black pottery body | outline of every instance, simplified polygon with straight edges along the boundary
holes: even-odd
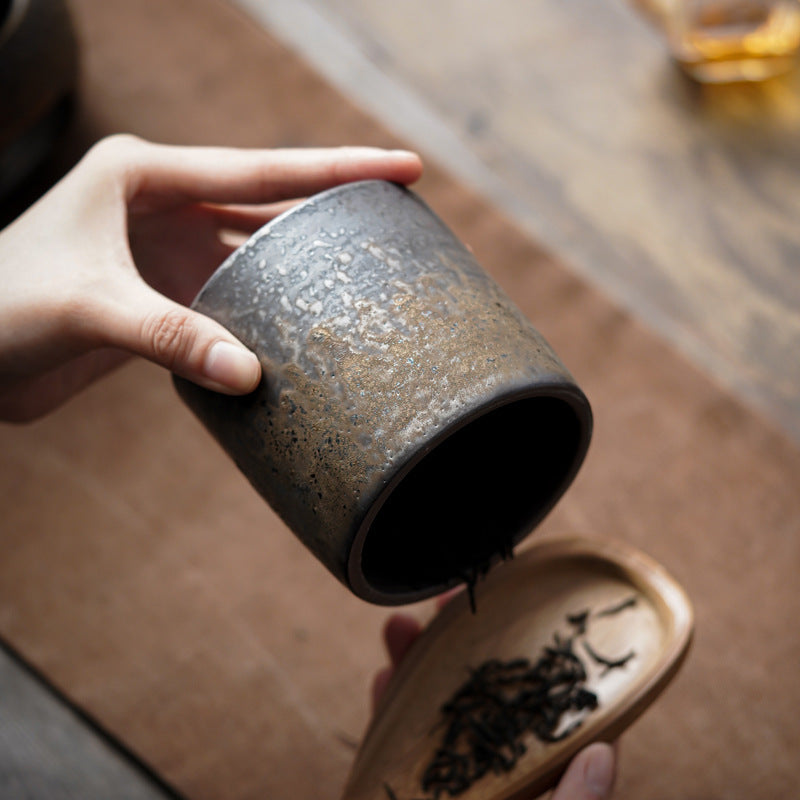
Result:
[[[402,604],[431,596],[473,576],[505,555],[540,522],[574,478],[589,445],[592,422],[588,401],[547,343],[438,217],[413,192],[379,180],[344,185],[315,196],[262,228],[216,271],[192,306],[223,324],[260,357],[264,376],[256,391],[243,399],[217,394],[176,377],[178,393],[231,456],[248,479],[302,541],[353,593],[373,603]]]

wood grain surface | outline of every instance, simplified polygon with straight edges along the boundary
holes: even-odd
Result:
[[[535,237],[714,375],[800,440],[800,215],[800,60],[794,72],[763,84],[702,87],[685,78],[670,62],[662,38],[636,14],[627,0],[518,0],[379,3],[362,0],[236,0],[254,14],[274,25],[297,49],[391,127],[486,194]]]
[[[448,602],[408,653],[379,705],[358,751],[342,800],[378,800],[388,784],[399,799],[431,795],[434,789],[423,786],[430,765],[442,751],[449,724],[442,708],[462,691],[471,674],[490,663],[528,660],[527,669],[546,657],[547,649],[567,650],[586,673],[581,685],[596,696],[598,705],[589,712],[566,714],[553,732],[558,740],[550,742],[528,730],[519,740],[509,735],[496,706],[469,693],[470,713],[460,717],[492,731],[483,742],[483,755],[494,748],[506,758],[512,756],[511,742],[520,742],[526,749],[513,754],[513,769],[493,769],[460,789],[461,800],[517,800],[531,798],[552,787],[574,754],[594,740],[614,742],[669,684],[686,656],[692,636],[693,612],[687,596],[664,569],[641,553],[619,542],[563,538],[532,545],[508,564],[490,574],[482,585],[480,608],[473,611],[464,593]],[[517,692],[535,696],[548,672],[560,676],[552,694],[566,694],[570,683],[562,666],[556,668],[550,660],[549,667],[537,669],[537,679],[505,686],[502,696],[510,708]],[[455,749],[467,765],[462,775],[475,766],[476,741],[462,722]],[[451,785],[449,772],[459,773],[454,760],[438,771],[442,785]],[[596,660],[597,653],[610,654],[625,661],[610,669]],[[557,737],[579,720],[579,724],[564,738]],[[544,707],[540,697],[530,707]]]

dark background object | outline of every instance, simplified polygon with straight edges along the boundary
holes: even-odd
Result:
[[[67,5],[61,0],[0,0],[0,201],[16,190],[45,159],[70,119],[78,77],[78,46]]]

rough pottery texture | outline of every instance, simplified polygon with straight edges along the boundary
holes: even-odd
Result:
[[[246,398],[225,397],[176,378],[178,391],[265,499],[325,565],[357,594],[375,603],[404,603],[434,594],[490,565],[536,525],[573,479],[588,446],[592,417],[585,397],[546,342],[431,210],[413,192],[386,182],[366,180],[319,194],[261,229],[217,270],[192,306],[222,323],[259,355],[265,376],[257,390]]]

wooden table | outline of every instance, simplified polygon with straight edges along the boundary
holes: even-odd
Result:
[[[376,3],[369,0],[236,0],[272,28],[348,94],[512,216],[538,240],[695,360],[698,364],[800,441],[800,190],[800,66],[788,75],[761,85],[701,86],[688,80],[671,64],[659,35],[635,13],[629,0],[534,0],[499,0],[487,5],[455,0]]]
[[[445,0],[385,4],[348,0],[236,0],[244,8],[407,141],[444,166],[513,217],[539,241],[768,418],[780,430],[800,440],[800,286],[796,273],[800,257],[800,71],[762,87],[703,88],[685,81],[669,64],[658,39],[622,1],[500,0],[489,5]],[[174,790],[123,747],[107,738],[9,650],[0,649],[0,796],[4,800],[112,797],[134,800],[155,800],[175,796]]]

